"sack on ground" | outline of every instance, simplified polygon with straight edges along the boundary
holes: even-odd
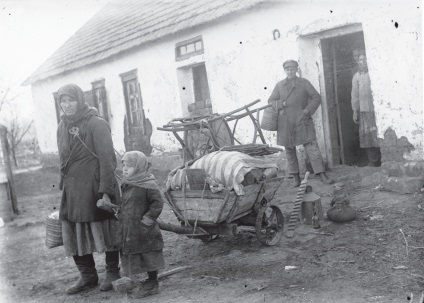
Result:
[[[265,130],[272,131],[277,131],[278,116],[278,112],[272,107],[269,107],[264,110],[264,111],[260,127]]]
[[[55,213],[50,214],[46,220],[46,245],[48,248],[52,248],[63,245],[62,230],[62,222],[59,218],[59,213],[57,212],[53,212]]]

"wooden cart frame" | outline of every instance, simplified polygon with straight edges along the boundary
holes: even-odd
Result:
[[[212,239],[218,235],[235,235],[240,227],[248,227],[247,229],[255,232],[258,239],[261,243],[268,246],[278,244],[283,233],[284,222],[281,210],[276,205],[271,205],[271,201],[282,182],[283,178],[275,177],[244,187],[245,195],[238,195],[233,191],[226,190],[213,194],[209,189],[197,190],[165,191],[165,197],[167,202],[180,222],[181,227],[159,221],[161,229],[183,234],[193,238],[197,238],[207,241]],[[282,149],[268,146],[259,125],[259,112],[270,105],[251,110],[250,107],[256,104],[261,100],[257,100],[240,108],[225,114],[217,114],[199,117],[175,119],[157,130],[172,132],[183,148],[184,162],[186,168],[203,155],[196,157],[194,151],[190,150],[187,140],[189,131],[201,131],[209,137],[208,142],[210,147],[203,150],[203,154],[215,151],[240,151],[252,156],[267,155],[282,151]],[[242,144],[236,137],[237,122],[244,117],[249,117],[254,125],[254,133],[252,143]],[[222,128],[229,136],[222,138]],[[261,140],[263,144],[256,144],[257,137]],[[235,121],[231,131],[229,122]],[[183,138],[178,134],[183,131]]]

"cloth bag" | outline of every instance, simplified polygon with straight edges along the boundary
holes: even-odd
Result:
[[[278,111],[277,111],[271,106],[272,107],[267,107],[264,111],[260,127],[265,130],[270,131],[277,131],[278,117]]]

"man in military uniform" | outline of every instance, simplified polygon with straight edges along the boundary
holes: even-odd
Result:
[[[296,76],[298,69],[298,63],[293,60],[288,60],[283,63],[283,67],[286,74],[287,78],[277,83],[268,101],[278,112],[277,140],[277,144],[285,147],[289,174],[294,175],[294,186],[298,187],[301,182],[299,171],[298,159],[296,153],[296,146],[303,145],[311,163],[314,173],[319,175],[322,181],[326,184],[330,184],[335,182],[326,176],[323,159],[316,141],[316,135],[312,117],[322,101],[319,94],[308,80]]]

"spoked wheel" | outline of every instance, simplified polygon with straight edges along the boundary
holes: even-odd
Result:
[[[272,246],[278,244],[283,234],[284,220],[283,215],[280,209],[276,206],[269,206],[267,207],[261,207],[256,218],[256,222],[255,226],[256,230],[256,235],[258,239],[263,245],[268,246]]]

